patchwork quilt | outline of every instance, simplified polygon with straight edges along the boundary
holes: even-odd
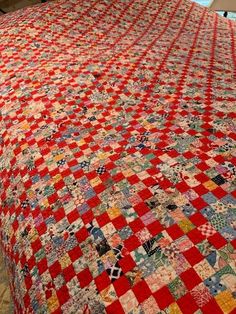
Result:
[[[194,314],[235,313],[236,305],[235,228],[236,190],[235,144],[236,66],[236,24],[188,0],[58,0],[0,17],[0,242],[7,264],[16,314],[45,313],[88,314]]]

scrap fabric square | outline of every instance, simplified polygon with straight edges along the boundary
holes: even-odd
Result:
[[[64,313],[69,314],[203,314],[234,313],[236,306],[235,227],[235,187],[236,177],[235,140],[236,24],[189,0],[87,0],[57,0],[19,11],[0,17],[0,241],[8,269],[16,314]]]

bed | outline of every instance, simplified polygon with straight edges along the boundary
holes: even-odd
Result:
[[[31,7],[0,17],[0,243],[8,271],[15,313],[119,314],[196,313],[234,313],[236,307],[235,238],[235,186],[236,182],[235,151],[236,57],[235,44],[236,24],[189,0],[88,0],[59,0]]]

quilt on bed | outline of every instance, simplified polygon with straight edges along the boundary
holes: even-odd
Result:
[[[120,314],[195,313],[235,313],[236,274],[235,263],[235,185],[236,181],[235,152],[236,59],[235,40],[236,24],[188,0],[106,0],[92,1],[63,0],[25,9],[0,18],[0,234],[1,244],[8,266],[16,313]]]

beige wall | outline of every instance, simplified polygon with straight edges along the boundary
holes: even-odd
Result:
[[[212,10],[221,11],[225,11],[236,12],[236,0],[213,0],[210,5],[210,7]]]

